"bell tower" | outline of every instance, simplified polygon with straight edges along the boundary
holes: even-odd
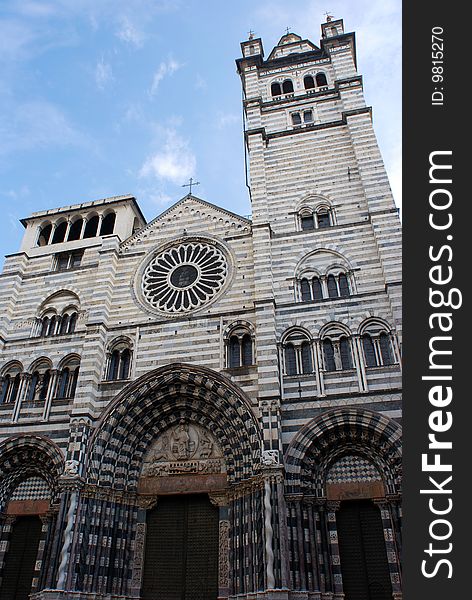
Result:
[[[305,229],[303,213],[306,204],[323,205],[328,213],[321,221],[315,217],[315,230],[327,223],[333,227],[323,230],[323,244],[336,244],[350,230],[350,251],[357,252],[356,246],[366,245],[366,235],[373,244],[385,285],[394,287],[399,283],[400,225],[388,179],[372,125],[372,108],[366,105],[363,92],[363,80],[357,66],[355,33],[345,33],[343,20],[329,17],[322,25],[319,45],[287,30],[265,60],[261,40],[252,38],[241,44],[243,56],[236,61],[243,88],[243,105],[245,121],[245,142],[249,166],[249,180],[254,230],[270,232],[264,241],[266,254],[274,249],[274,236],[291,233]],[[397,298],[394,312],[399,316],[400,305]],[[315,231],[313,243],[321,242]],[[260,276],[271,279],[268,271]]]

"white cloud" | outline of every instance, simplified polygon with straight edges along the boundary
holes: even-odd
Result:
[[[154,74],[152,84],[150,90],[150,95],[153,96],[156,94],[160,83],[165,76],[170,76],[182,67],[184,65],[179,63],[172,58],[170,58],[166,61],[161,62],[157,70]]]
[[[116,36],[123,41],[137,48],[142,47],[144,42],[145,37],[144,33],[137,28],[126,15],[122,15],[119,20],[119,28],[116,33]]]
[[[97,86],[100,90],[104,90],[110,82],[111,83],[114,79],[111,64],[106,63],[102,57],[96,65],[95,70],[95,81]]]
[[[196,164],[196,160],[195,156],[190,148],[188,141],[180,136],[175,129],[167,129],[162,133],[165,140],[163,148],[149,155],[140,169],[139,176],[143,178],[154,178],[160,181],[169,181],[176,184],[181,184],[191,177],[195,175]]]

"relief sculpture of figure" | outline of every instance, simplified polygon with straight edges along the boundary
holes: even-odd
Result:
[[[179,460],[185,460],[189,458],[194,449],[195,443],[191,441],[189,433],[189,425],[182,420],[181,420],[173,436],[172,452],[176,455]]]
[[[199,442],[200,450],[200,454],[199,458],[206,459],[211,456],[213,447],[213,443],[207,431],[202,433]]]
[[[164,459],[168,459],[168,455],[170,450],[170,445],[169,436],[165,433],[161,438],[159,447],[155,449],[151,457],[151,460],[155,461]]]

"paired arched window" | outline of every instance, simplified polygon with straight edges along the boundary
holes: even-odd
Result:
[[[333,298],[347,297],[351,295],[351,289],[349,279],[347,274],[343,272],[319,276],[317,275],[303,275],[298,281],[298,299],[302,302],[307,302],[318,301],[327,298]]]
[[[366,367],[376,367],[394,365],[396,361],[392,334],[383,322],[374,320],[364,325],[361,330],[361,337],[364,359]]]
[[[285,339],[283,343],[284,365],[284,370],[286,375],[294,375],[309,374],[313,372],[313,353],[311,341],[308,335],[302,331],[292,331]]]
[[[31,402],[44,402],[49,394],[50,387],[52,384],[52,365],[50,360],[46,358],[42,358],[35,362],[30,368],[30,373],[28,376],[28,384],[24,391],[24,400]]]
[[[79,358],[73,358],[64,362],[59,371],[57,385],[56,396],[57,398],[66,399],[74,398],[78,379],[80,363]]]
[[[293,127],[300,127],[305,124],[305,125],[310,124],[314,122],[313,111],[312,109],[307,109],[303,111],[298,111],[291,114],[291,119]]]
[[[320,72],[315,75],[317,76],[309,75],[305,75],[303,82],[304,82],[304,86],[305,90],[311,90],[315,91],[318,88],[326,87],[328,84],[326,76],[323,72]]]
[[[375,338],[368,333],[363,334],[362,340],[365,362],[367,367],[387,366],[395,363],[393,351],[390,337],[387,333],[383,332]]]
[[[285,79],[282,83],[278,82],[273,82],[271,85],[271,93],[272,97],[276,97],[281,96],[286,94],[290,94],[294,92],[294,88],[293,83],[290,79]]]
[[[321,281],[317,275],[312,277],[303,277],[300,281],[300,298],[302,302],[306,302],[317,301],[323,299],[323,291]]]
[[[120,340],[122,341],[116,341],[111,344],[108,354],[108,359],[107,363],[106,376],[106,381],[116,381],[129,379],[130,375],[132,354],[130,344],[126,339],[126,341]]]
[[[250,366],[254,364],[254,341],[250,331],[249,327],[243,325],[232,328],[226,339],[226,366],[229,368],[236,368],[246,366]]]
[[[22,380],[22,367],[18,362],[8,368],[3,374],[1,383],[0,404],[5,404],[9,403],[14,404],[16,401],[19,393]]]
[[[323,361],[325,371],[330,372],[354,369],[354,365],[352,355],[351,340],[348,332],[340,332],[338,328],[333,331],[326,333],[323,337],[322,341]]]
[[[308,208],[301,209],[299,213],[299,220],[300,230],[305,231],[317,229],[322,229],[330,227],[335,224],[330,207],[322,206],[315,210]]]

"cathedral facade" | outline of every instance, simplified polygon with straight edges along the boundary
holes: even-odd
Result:
[[[225,599],[368,600],[401,599],[401,493],[401,259],[400,224],[364,97],[353,33],[345,33],[342,20],[327,19],[319,46],[288,32],[265,59],[261,39],[249,36],[236,63],[243,87],[244,130],[252,218],[242,217],[189,193],[147,224],[134,197],[120,196],[34,213],[23,221],[25,232],[20,251],[7,257],[0,281],[0,597],[4,600],[220,600]]]

